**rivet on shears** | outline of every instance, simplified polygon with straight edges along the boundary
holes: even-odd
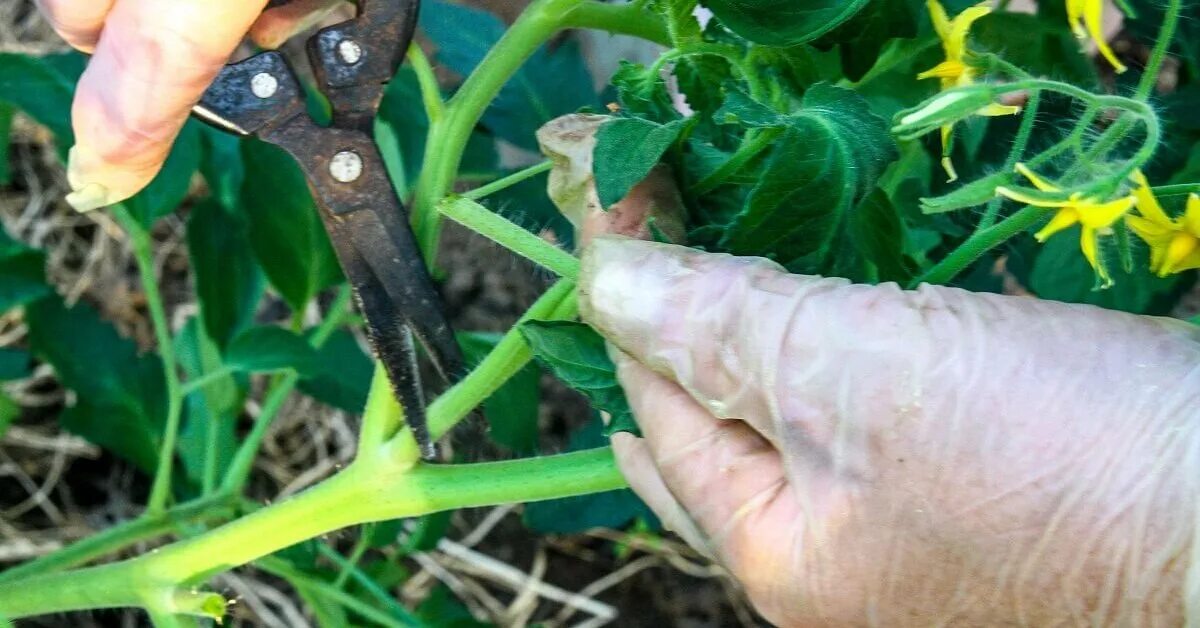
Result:
[[[339,42],[337,46],[337,50],[340,58],[347,65],[353,65],[359,62],[363,55],[363,49],[357,42],[351,39],[346,39]]]
[[[260,99],[266,99],[274,96],[278,89],[278,81],[271,73],[263,72],[253,76],[250,83],[252,92]]]
[[[363,171],[363,163],[361,158],[357,153],[348,150],[339,152],[331,159],[329,168],[331,176],[340,183],[349,183],[358,179],[361,175]]]

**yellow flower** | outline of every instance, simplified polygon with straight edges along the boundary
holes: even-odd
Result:
[[[1139,170],[1132,176],[1137,186],[1134,191],[1138,215],[1126,217],[1127,224],[1151,249],[1151,270],[1161,277],[1193,269],[1200,268],[1200,195],[1190,194],[1184,215],[1177,219],[1169,218],[1154,195],[1144,175]]]
[[[1100,278],[1102,287],[1108,288],[1113,282],[1098,254],[1098,238],[1101,232],[1108,229],[1134,206],[1135,200],[1132,195],[1105,202],[1098,199],[1084,196],[1078,192],[1056,199],[1048,199],[1029,195],[1020,191],[1001,186],[996,189],[997,194],[1031,206],[1059,209],[1046,226],[1034,236],[1040,242],[1044,242],[1051,236],[1076,224],[1081,226],[1080,250]],[[1061,195],[1062,190],[1038,176],[1023,164],[1017,164],[1016,170],[1030,181],[1039,191]]]
[[[917,75],[917,79],[940,78],[942,91],[974,83],[975,71],[966,61],[967,50],[966,41],[973,22],[992,12],[986,1],[966,9],[951,20],[944,8],[937,0],[926,0],[935,31],[942,42],[946,60],[934,67]],[[957,176],[949,157],[953,125],[945,125],[941,130],[943,149],[942,165],[952,182]],[[1006,106],[994,103],[976,112],[986,116],[1008,115],[1018,113],[1021,108],[1014,106]]]
[[[1086,39],[1089,35],[1096,44],[1100,53],[1114,68],[1117,73],[1123,73],[1127,69],[1117,58],[1107,43],[1103,30],[1103,0],[1066,0],[1066,9],[1072,30],[1078,39]]]

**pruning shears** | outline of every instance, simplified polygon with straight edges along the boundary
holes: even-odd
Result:
[[[356,18],[322,29],[307,41],[307,50],[316,79],[316,87],[329,99],[333,121],[327,128],[317,125],[307,112],[304,91],[287,59],[277,51],[265,52],[225,67],[192,112],[195,116],[226,131],[276,144],[292,155],[304,171],[329,236],[361,310],[373,350],[386,369],[395,395],[404,407],[406,420],[427,459],[435,454],[428,430],[414,339],[420,342],[440,376],[448,382],[462,372],[461,352],[408,221],[408,215],[391,182],[371,134],[383,92],[404,58],[416,29],[419,0],[358,0]],[[269,7],[287,4],[290,0],[270,0]]]

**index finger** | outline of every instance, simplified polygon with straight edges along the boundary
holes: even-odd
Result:
[[[141,190],[160,171],[173,141],[190,114],[190,110],[216,76],[263,9],[267,0],[117,0],[108,16],[93,57],[78,86],[72,114],[76,143],[71,152],[68,177],[74,191],[67,199],[77,210],[86,211],[124,200]]]

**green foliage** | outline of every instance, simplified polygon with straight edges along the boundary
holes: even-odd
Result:
[[[684,122],[679,120],[663,125],[636,118],[610,120],[601,127],[596,136],[596,145],[594,153],[594,170],[597,189],[601,204],[605,209],[622,200],[636,184],[642,181],[659,162],[665,152],[673,145],[683,128]]]
[[[585,395],[596,409],[608,413],[611,417],[607,433],[624,432],[638,433],[630,408],[616,377],[616,367],[608,356],[604,339],[587,325],[569,322],[530,321],[522,325],[521,330],[539,362],[567,385]]]
[[[203,315],[203,320],[207,334],[220,346],[225,346],[239,332],[251,324],[263,291],[262,274],[254,258],[247,218],[240,212],[227,209],[217,202],[209,200],[192,207],[187,224],[187,237],[194,287]]]
[[[281,327],[271,326],[260,326],[246,329],[235,337],[229,345],[225,353],[225,365],[232,370],[253,373],[293,369],[303,374],[310,374],[320,372],[318,365],[318,355],[306,339]]]
[[[199,122],[190,121],[184,127],[174,144],[165,164],[160,172],[147,187],[132,198],[122,203],[136,220],[146,227],[153,225],[160,218],[175,211],[187,196],[193,178],[201,164],[201,143]]]
[[[29,329],[29,343],[38,357],[53,366],[61,384],[77,393],[77,402],[60,416],[60,421],[64,428],[95,443],[128,460],[147,472],[153,471],[157,463],[157,451],[166,409],[166,394],[162,364],[157,355],[140,355],[134,342],[122,337],[89,306],[80,304],[68,308],[58,297],[50,296],[27,306],[26,319]]]
[[[250,241],[256,257],[271,285],[294,310],[303,309],[321,291],[341,281],[343,276],[303,174],[292,158],[280,149],[262,142],[251,140],[243,143],[246,173],[241,199],[241,208],[248,217]]]
[[[345,330],[335,331],[325,344],[317,350],[316,370],[302,379],[299,384],[300,390],[322,402],[351,413],[359,413],[365,406],[373,369],[372,361],[359,345],[353,334]]]
[[[45,283],[44,276],[45,257],[43,253],[13,240],[0,227],[0,313],[34,301],[52,292],[51,288]]]
[[[83,71],[84,59],[82,55],[72,52],[39,57],[12,53],[0,53],[0,101],[8,103],[49,129],[58,140],[60,147],[63,151],[73,143],[73,135],[70,123],[70,110],[75,84]]]
[[[488,423],[490,439],[516,453],[529,454],[537,450],[538,438],[539,392],[540,371],[532,366],[526,366],[490,396],[483,406],[484,416]],[[501,338],[500,334],[474,333],[460,333],[458,336],[467,364],[476,365],[494,348]]]
[[[703,0],[702,4],[711,10],[726,27],[750,41],[771,46],[792,46],[810,41],[829,31],[851,17],[867,4],[867,0],[808,0],[801,2],[790,0]]]

